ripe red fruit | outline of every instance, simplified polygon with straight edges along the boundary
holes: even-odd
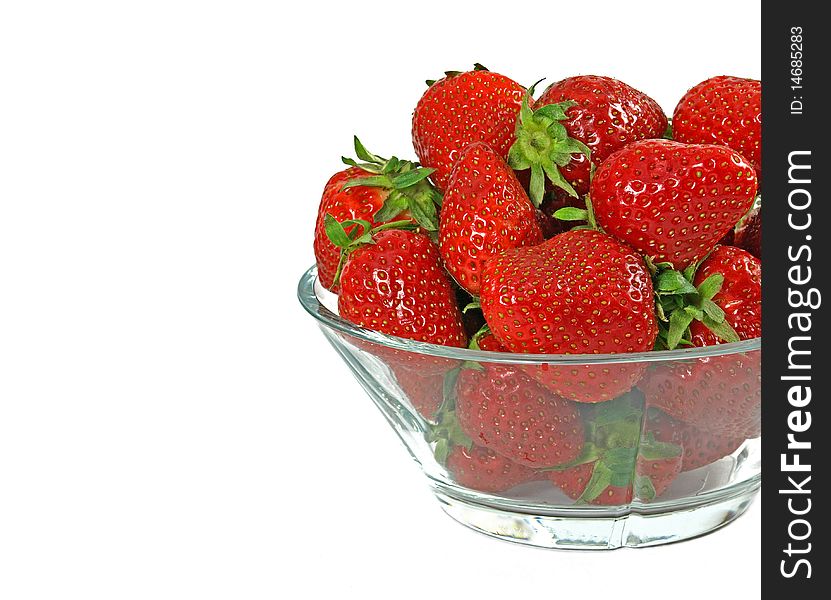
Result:
[[[751,339],[761,336],[762,291],[761,286],[761,262],[747,251],[731,246],[717,246],[715,250],[703,261],[696,272],[693,284],[697,286],[713,274],[720,274],[725,278],[720,291],[713,297],[713,301],[724,311],[726,321],[736,332],[741,340]],[[694,321],[690,326],[693,345],[700,347],[714,345],[721,342],[718,336],[699,321]]]
[[[486,263],[480,299],[483,312],[493,334],[509,351],[522,353],[585,354],[640,352],[652,349],[657,334],[651,278],[642,258],[624,244],[600,232],[591,230],[571,230],[534,247],[509,250]],[[630,389],[642,374],[643,366],[618,363],[601,365],[544,365],[527,369],[530,375],[560,396],[583,402],[595,402],[611,399]]]
[[[657,263],[668,262],[680,270],[706,255],[752,206],[757,190],[757,180],[753,168],[737,153],[725,147],[710,145],[687,145],[668,140],[645,140],[632,143],[608,158],[597,170],[591,184],[591,199],[598,224],[608,233],[628,244]]]
[[[478,349],[484,351],[505,352],[509,351],[490,333],[489,333],[478,339]]]
[[[426,234],[403,230],[390,229],[374,234],[374,243],[358,247],[349,254],[341,273],[338,306],[340,316],[360,326],[387,334],[434,344],[462,347],[466,345],[466,338],[460,313],[451,284],[440,263],[438,249]]]
[[[645,425],[646,431],[653,434],[658,441],[680,445],[683,450],[682,472],[693,470],[713,463],[733,453],[744,443],[744,439],[739,439],[715,435],[675,419],[655,408],[651,408]]]
[[[485,363],[481,368],[462,368],[457,384],[456,415],[462,431],[476,443],[516,462],[531,467],[542,467],[564,464],[576,458],[582,450],[584,437],[583,426],[574,403],[553,394],[528,377],[515,366]]]
[[[596,463],[585,463],[560,471],[552,471],[548,473],[548,478],[570,498],[575,500],[580,499],[587,487],[594,473]],[[595,496],[587,501],[592,504],[603,505],[622,505],[630,503],[632,499],[632,489],[631,485],[616,486],[608,485]]]
[[[544,240],[535,216],[535,210],[511,169],[499,155],[485,143],[476,142],[469,145],[462,151],[449,179],[440,215],[439,246],[444,265],[457,282],[471,294],[478,295],[481,283],[481,274],[485,261],[506,249],[539,244]]]
[[[453,446],[447,458],[446,466],[456,483],[465,487],[485,492],[495,493],[504,491],[523,483],[536,479],[537,475],[534,470],[526,466],[515,463],[489,449],[474,445],[469,449],[463,446]]]
[[[314,250],[317,262],[319,282],[328,289],[336,292],[338,286],[334,283],[341,255],[340,249],[329,238],[326,229],[327,216],[344,225],[345,232],[350,235],[357,226],[348,222],[355,220],[364,220],[372,227],[396,220],[417,222],[428,231],[435,231],[437,223],[435,204],[439,199],[438,194],[425,179],[432,172],[428,169],[419,168],[416,164],[396,158],[386,159],[368,152],[356,136],[354,140],[356,155],[365,162],[358,163],[351,159],[343,158],[344,163],[353,166],[333,175],[326,185],[319,205],[314,236]]]
[[[737,440],[757,437],[761,432],[761,376],[760,351],[702,358],[686,363],[660,366],[648,373],[638,385],[646,397],[648,404],[659,408],[671,416],[711,435]]]
[[[535,103],[534,119],[524,118],[517,131],[517,143],[511,151],[511,165],[517,169],[532,169],[532,178],[534,165],[544,168],[546,174],[554,184],[550,189],[564,188],[554,195],[585,195],[589,190],[590,164],[599,165],[615,151],[636,140],[661,137],[667,128],[667,119],[659,105],[645,94],[620,81],[607,77],[587,75],[566,78],[549,86]],[[560,157],[564,134],[588,147],[591,163],[585,153],[575,150]],[[550,105],[560,105],[565,111],[564,115],[546,114]],[[558,167],[560,176],[568,183],[564,186],[560,183],[557,173]],[[538,206],[542,196],[531,197]],[[551,126],[552,119],[561,122]]]
[[[387,361],[396,378],[397,383],[418,413],[427,420],[435,421],[440,407],[443,401],[443,389],[446,372],[453,363],[444,364],[440,362],[434,364],[427,360],[421,360],[408,356],[406,360],[396,360],[392,357]]]
[[[452,168],[459,155],[469,143],[478,141],[487,142],[504,160],[514,139],[514,128],[525,90],[522,86],[505,76],[485,70],[475,70],[456,74],[451,73],[431,85],[419,101],[414,111],[412,125],[412,138],[416,154],[423,166],[436,169],[431,177],[438,188],[444,191]]]
[[[357,167],[351,167],[333,175],[326,184],[320,204],[315,228],[314,247],[320,283],[328,289],[333,289],[333,282],[340,259],[340,249],[333,244],[326,234],[324,221],[326,214],[330,214],[339,222],[356,219],[365,219],[375,226],[373,216],[383,205],[390,191],[380,188],[359,186],[342,190],[344,184],[351,180],[367,176],[367,172]]]
[[[754,167],[757,177],[761,177],[761,81],[729,76],[717,76],[702,82],[690,89],[675,108],[673,119],[673,138],[681,142],[696,144],[716,144],[729,147],[745,157]]]

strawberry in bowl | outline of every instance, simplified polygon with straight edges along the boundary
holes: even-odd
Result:
[[[588,549],[661,544],[703,534],[724,523],[711,515],[741,515],[759,488],[761,285],[758,156],[754,139],[737,139],[745,130],[717,119],[753,108],[752,85],[721,80],[693,88],[678,105],[671,128],[662,109],[646,94],[612,77],[585,75],[558,80],[535,99],[535,88],[479,67],[431,82],[417,103],[412,122],[413,159],[377,156],[355,140],[356,158],[326,183],[313,236],[317,265],[303,276],[297,292],[301,302],[397,433],[447,513],[464,524],[494,536],[543,547]],[[723,98],[725,108],[705,110],[706,98]],[[344,389],[331,394],[343,402]]]

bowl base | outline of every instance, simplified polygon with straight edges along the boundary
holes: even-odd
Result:
[[[759,491],[758,483],[698,504],[674,507],[670,503],[661,506],[635,505],[618,509],[582,510],[578,508],[545,511],[549,514],[531,514],[503,506],[492,506],[461,496],[447,486],[434,486],[434,491],[445,512],[458,522],[479,532],[504,540],[543,548],[581,550],[610,550],[625,547],[648,547],[676,542],[704,535],[727,525],[745,512]]]

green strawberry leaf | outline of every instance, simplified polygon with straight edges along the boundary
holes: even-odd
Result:
[[[590,479],[577,501],[585,503],[595,499],[605,490],[610,486],[613,475],[613,471],[600,460],[593,466],[592,475]]]
[[[368,187],[392,188],[393,186],[392,180],[386,175],[373,175],[375,176],[362,177],[349,180],[341,187],[341,190],[346,190],[355,187],[363,186]]]
[[[481,309],[481,304],[479,300],[475,298],[463,308],[462,312],[465,314],[470,310],[479,309]]]
[[[726,320],[719,323],[706,316],[704,316],[701,320],[703,324],[724,342],[728,343],[740,341],[740,337],[731,325]]]
[[[394,189],[401,190],[409,187],[429,177],[436,169],[421,167],[419,167],[414,170],[408,171],[396,176],[392,179],[392,186]]]
[[[531,161],[523,154],[521,148],[517,145],[512,145],[509,151],[508,158],[509,166],[518,171],[523,171],[531,168]]]
[[[352,242],[341,223],[336,220],[331,214],[327,213],[324,217],[324,228],[328,238],[336,247],[343,248],[347,247]]]
[[[668,332],[666,342],[668,349],[672,349],[676,348],[692,322],[695,318],[695,314],[691,311],[685,310],[676,310],[670,315]]]
[[[588,221],[588,211],[584,209],[580,209],[575,207],[565,207],[559,209],[553,213],[554,218],[564,221]]]
[[[359,159],[371,163],[380,164],[386,162],[383,158],[369,152],[360,141],[358,137],[354,135],[354,146],[355,152]]]
[[[566,101],[558,103],[545,105],[539,108],[534,113],[539,116],[548,118],[554,121],[561,121],[567,119],[566,110],[571,107],[577,105],[577,103],[573,101]]]
[[[564,471],[583,464],[596,462],[601,458],[602,450],[590,440],[584,443],[583,449],[578,457],[567,463],[539,468],[538,471],[543,472],[553,471],[558,472]]]
[[[543,159],[542,166],[544,172],[550,181],[556,186],[564,190],[572,197],[579,197],[575,189],[563,178],[558,168],[554,166],[551,160],[546,157]],[[563,162],[562,158],[558,163],[562,167],[570,161],[570,153],[569,158]],[[542,182],[543,188],[543,192],[540,192],[540,204],[542,200],[542,193],[544,193],[544,179]],[[534,165],[532,165],[532,172],[533,174]]]
[[[643,458],[650,461],[676,457],[681,456],[682,452],[681,446],[666,442],[661,442],[655,439],[654,432],[647,432],[646,438],[641,441],[639,448],[638,455]]]
[[[428,232],[437,231],[437,215],[435,206],[429,197],[420,199],[412,197],[408,199],[408,207],[412,216],[418,224]]]
[[[657,494],[652,481],[648,476],[639,475],[636,479],[634,489],[635,495],[639,500],[649,501],[655,498]]]
[[[392,220],[409,207],[408,198],[404,195],[397,191],[393,191],[389,195],[380,209],[373,216],[374,221],[380,223]]]
[[[357,162],[353,159],[346,157],[341,157],[342,162],[347,165],[356,167],[360,168],[365,171],[372,173],[379,174],[383,172],[383,167],[375,164],[367,163],[361,163]]]
[[[717,273],[709,276],[700,284],[696,290],[700,297],[706,299],[712,299],[722,288],[724,281],[724,275]]]
[[[530,198],[536,207],[540,206],[542,202],[544,194],[544,185],[545,179],[543,167],[539,163],[531,163],[531,174],[529,192],[530,190]]]
[[[701,308],[705,315],[717,323],[722,323],[725,319],[725,313],[716,303],[709,299],[703,298],[700,304]]]
[[[696,293],[697,291],[690,281],[685,278],[683,274],[675,270],[664,270],[659,273],[657,277],[656,289],[660,295],[671,295],[691,293]]]

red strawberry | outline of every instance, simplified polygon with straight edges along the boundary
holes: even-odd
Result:
[[[427,235],[405,230],[390,229],[374,233],[374,243],[363,245],[351,250],[342,269],[338,305],[340,316],[363,327],[395,336],[442,345],[462,347],[467,343],[460,313],[451,284],[441,265],[438,250]],[[339,245],[349,247],[350,240],[341,239]]]
[[[728,76],[717,76],[700,83],[689,90],[676,107],[673,116],[673,138],[681,142],[696,144],[716,144],[729,147],[745,157],[754,167],[757,177],[761,177],[761,81]]]
[[[517,141],[509,156],[510,165],[517,169],[531,169],[531,198],[538,206],[542,199],[542,172],[553,184],[572,196],[583,195],[589,191],[590,162],[599,165],[615,151],[636,140],[661,137],[667,128],[667,119],[658,104],[648,96],[620,81],[607,77],[587,75],[571,77],[550,85],[536,102],[533,116],[524,114],[517,131]],[[567,136],[578,142],[583,149],[567,143]],[[559,107],[556,111],[546,106]]]
[[[453,165],[468,144],[478,141],[487,142],[504,160],[514,139],[514,128],[525,90],[522,86],[505,76],[479,68],[473,71],[458,73],[449,72],[446,77],[433,83],[418,102],[413,115],[412,135],[415,151],[422,165],[435,169],[432,179],[440,190],[445,190]]]
[[[682,269],[706,255],[751,207],[757,190],[757,179],[752,167],[737,153],[721,146],[687,145],[667,140],[646,140],[632,143],[611,156],[600,165],[591,184],[591,198],[597,222],[606,232],[627,243],[643,254],[650,256],[656,263],[669,262],[677,269]]]
[[[662,365],[647,373],[639,386],[646,396],[648,404],[659,408],[671,416],[711,435],[737,440],[757,437],[761,431],[761,356],[759,350],[742,354],[731,354],[697,359],[686,363]]]
[[[574,403],[556,396],[532,380],[515,366],[485,363],[480,368],[462,368],[457,384],[456,414],[461,430],[476,443],[516,462],[531,467],[542,467],[564,464],[574,459],[581,453],[584,437],[583,426]]]
[[[713,436],[725,439],[724,446],[760,435],[761,366],[759,350],[742,354],[729,354],[698,359],[683,363],[661,365],[648,373],[639,384],[650,406],[658,407],[671,416]],[[694,281],[701,291],[722,276],[724,281],[717,284],[715,295],[705,292],[704,297],[710,296],[709,307],[702,305],[706,312],[712,315],[713,307],[723,313],[724,325],[728,325],[737,340],[758,337],[761,333],[761,272],[759,260],[743,250],[729,246],[718,246],[698,268]],[[701,347],[720,343],[720,335],[700,321],[693,321],[689,326],[692,344]]]
[[[508,352],[508,351],[489,331],[487,334],[478,339],[478,348],[483,351]]]
[[[635,493],[640,500],[651,500],[663,494],[682,470],[683,457],[679,446],[675,446],[677,455],[668,457],[650,457],[648,449],[642,449],[642,453],[638,457],[636,465],[636,476]]]
[[[761,336],[761,309],[762,305],[761,274],[761,262],[755,257],[744,250],[731,246],[717,246],[715,250],[703,261],[696,271],[694,283],[697,287],[713,274],[721,274],[724,278],[721,288],[712,298],[713,302],[723,310],[727,322],[738,335],[739,339],[744,340]],[[721,342],[718,336],[699,321],[694,321],[690,326],[692,344],[699,347],[714,345]]]
[[[680,445],[683,450],[682,472],[693,470],[713,463],[731,454],[743,444],[744,439],[737,439],[715,435],[701,430],[693,426],[674,419],[656,408],[651,408],[645,427],[659,441]]]
[[[447,459],[447,469],[458,484],[468,488],[491,493],[504,491],[523,483],[536,479],[537,475],[535,471],[528,467],[514,462],[497,454],[492,450],[474,445],[469,449],[463,446],[456,446],[451,449]]]
[[[325,288],[336,291],[333,281],[336,275],[341,254],[340,249],[333,244],[326,232],[326,214],[331,215],[339,223],[347,223],[345,227],[347,233],[351,233],[356,226],[347,224],[353,220],[366,220],[371,227],[397,219],[418,222],[428,230],[435,230],[437,221],[434,204],[438,199],[438,195],[424,179],[432,172],[427,169],[420,169],[413,163],[393,158],[388,160],[369,153],[356,137],[354,141],[356,153],[364,163],[358,163],[348,158],[343,161],[353,166],[333,175],[327,183],[320,202],[315,229],[314,248],[317,263],[319,280]]]
[[[536,219],[534,208],[512,171],[501,157],[485,143],[476,142],[468,145],[461,153],[448,182],[440,217],[439,247],[446,268],[459,284],[474,296],[479,294],[481,274],[485,261],[506,249],[539,244],[544,240]]]
[[[585,411],[584,418],[586,425],[586,443],[583,455],[566,468],[545,470],[550,480],[564,491],[569,497],[594,504],[614,505],[627,504],[632,500],[634,490],[639,500],[651,500],[663,493],[679,473],[682,461],[681,448],[676,444],[659,441],[652,434],[640,431],[643,412],[643,402],[640,394],[628,394],[614,401],[593,406],[593,410]]]
[[[592,478],[596,463],[585,463],[560,471],[549,471],[549,479],[569,497],[575,500],[580,499]],[[632,489],[631,485],[616,486],[607,484],[592,497],[585,501],[600,505],[624,505],[630,503],[632,499]]]
[[[566,354],[611,354],[652,350],[657,334],[651,279],[642,259],[626,245],[600,232],[591,230],[574,230],[556,236],[538,246],[510,250],[486,262],[480,299],[483,312],[494,336],[511,352]],[[642,374],[643,365],[614,364],[576,366],[546,365],[528,369],[529,374],[560,396],[584,402],[595,402],[611,399],[630,389]]]
[[[745,250],[757,258],[761,260],[761,212],[760,207],[752,210],[739,226],[735,234],[734,245],[739,247]]]
[[[408,357],[409,360],[403,361],[388,360],[395,375],[396,380],[414,408],[427,420],[434,421],[443,400],[443,389],[446,371],[441,365],[434,365],[424,360],[418,360],[413,357]]]

